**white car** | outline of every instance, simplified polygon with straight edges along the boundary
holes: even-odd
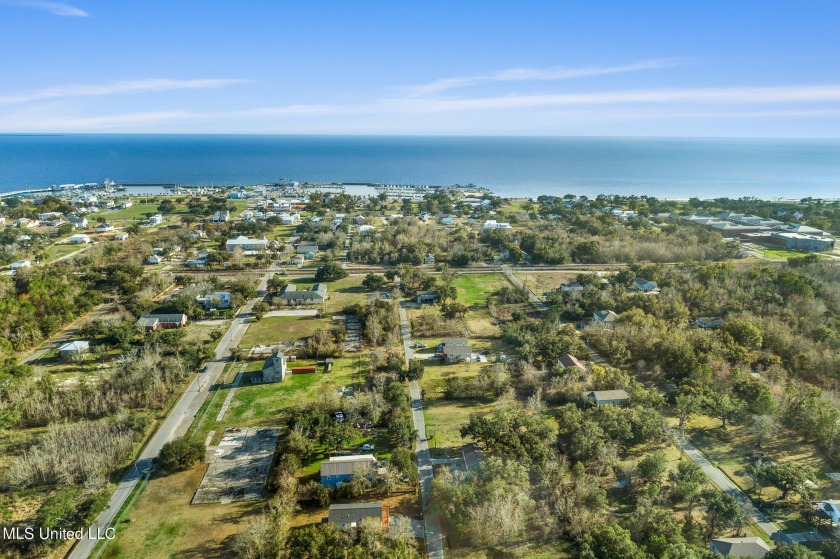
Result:
[[[366,444],[361,445],[361,450],[366,451],[370,451],[374,450],[374,445],[366,443]]]

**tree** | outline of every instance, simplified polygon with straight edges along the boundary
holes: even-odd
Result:
[[[489,415],[472,415],[468,424],[461,428],[462,437],[471,436],[489,449],[503,455],[514,458],[524,463],[542,464],[548,459],[552,451],[549,445],[555,436],[554,430],[543,415],[523,413],[518,410],[496,408]]]
[[[633,541],[629,531],[613,523],[606,523],[597,526],[584,538],[580,558],[585,559],[646,559],[646,554]]]
[[[819,559],[823,556],[819,553],[812,551],[804,546],[797,544],[790,545],[786,544],[782,544],[764,555],[764,559]]]
[[[679,428],[681,432],[684,432],[685,423],[693,416],[701,411],[703,403],[703,399],[698,395],[691,393],[682,393],[677,396],[675,400],[675,412],[679,422]]]
[[[345,446],[351,442],[356,438],[356,433],[352,426],[348,423],[342,422],[332,421],[327,423],[320,434],[319,441],[323,446],[333,451]]]
[[[423,376],[424,372],[424,365],[422,360],[417,359],[413,359],[409,361],[407,371],[405,375],[406,379],[410,381],[421,380]]]
[[[791,491],[798,493],[804,499],[808,498],[810,491],[805,482],[817,476],[814,468],[808,465],[791,462],[784,463],[775,463],[761,468],[758,473],[759,480],[763,483],[767,483],[777,486],[782,492],[781,499],[786,499]]]
[[[155,462],[161,469],[171,471],[187,469],[204,457],[206,450],[204,444],[200,441],[191,439],[186,435],[178,438],[164,444]]]
[[[705,518],[707,527],[707,538],[711,539],[727,528],[735,528],[738,533],[747,521],[747,515],[743,506],[730,494],[721,492],[716,489],[711,489],[704,492],[704,500],[706,504]]]
[[[365,277],[362,283],[364,287],[372,291],[378,291],[384,286],[386,279],[381,275],[373,273],[368,273]]]
[[[726,393],[714,392],[706,396],[706,407],[708,414],[721,420],[723,429],[726,428],[727,421],[730,421],[742,413],[745,407],[745,403],[739,399],[732,396]]]
[[[778,431],[778,423],[775,418],[769,415],[761,415],[754,418],[750,427],[750,432],[756,438],[756,447],[761,448],[763,442],[769,437]]]
[[[690,518],[692,514],[694,506],[703,489],[707,485],[708,480],[704,472],[698,465],[691,461],[685,460],[681,460],[678,464],[676,469],[671,472],[669,476],[673,489],[672,494],[675,500],[687,503],[686,517]]]
[[[760,328],[744,320],[731,320],[726,323],[724,330],[727,333],[738,343],[743,346],[750,348],[758,348],[762,345],[763,339],[763,334]]]
[[[465,304],[454,301],[450,301],[441,304],[441,311],[442,315],[449,319],[463,318],[468,310],[468,308]]]
[[[667,465],[667,458],[663,452],[659,451],[647,455],[638,463],[637,470],[642,479],[648,484],[658,484],[665,473]]]
[[[315,280],[319,282],[334,281],[347,277],[347,271],[338,263],[334,261],[328,261],[318,268],[315,275]]]
[[[268,304],[264,302],[260,301],[253,305],[252,311],[255,317],[258,321],[262,319],[266,312],[268,312],[270,308]]]

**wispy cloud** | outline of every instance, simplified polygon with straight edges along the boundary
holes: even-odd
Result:
[[[791,103],[840,102],[840,84],[830,85],[766,87],[716,88],[656,89],[554,94],[515,94],[500,96],[465,98],[448,97],[444,98],[394,98],[381,101],[383,105],[425,111],[447,111],[515,109],[519,108],[591,105],[690,103],[713,104],[770,104]]]
[[[689,62],[684,59],[656,59],[615,66],[594,66],[575,68],[556,67],[539,69],[527,68],[520,68],[508,69],[486,74],[443,78],[421,85],[409,87],[408,92],[409,96],[418,97],[437,94],[444,91],[487,83],[498,82],[545,81],[554,81],[658,69],[683,65]]]
[[[89,17],[89,15],[85,10],[59,2],[47,2],[28,0],[1,0],[0,5],[14,6],[40,10],[54,15],[66,17]]]
[[[143,92],[154,92],[184,89],[205,89],[222,87],[228,85],[242,83],[247,80],[233,79],[200,79],[186,80],[164,79],[147,79],[145,80],[125,81],[96,85],[71,85],[42,89],[25,93],[0,95],[0,105],[18,104],[51,99],[73,97],[103,96],[121,94]]]

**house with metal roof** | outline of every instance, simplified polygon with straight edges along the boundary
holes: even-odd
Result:
[[[585,395],[586,400],[591,404],[597,407],[600,407],[604,405],[618,405],[620,406],[626,404],[630,398],[629,394],[624,389],[619,389],[617,390],[607,390],[591,391]]]
[[[237,247],[246,252],[251,252],[264,250],[268,247],[268,242],[265,238],[261,239],[249,238],[240,234],[240,236],[228,240],[225,245],[228,252],[234,252]]]
[[[83,355],[89,351],[89,342],[84,340],[78,340],[65,343],[58,348],[59,356],[62,358],[68,358],[79,355]]]
[[[601,310],[593,313],[593,319],[595,324],[602,326],[610,326],[617,322],[620,316],[614,312],[610,310]]]
[[[729,557],[748,558],[762,558],[771,550],[770,546],[761,538],[753,536],[753,537],[720,538],[711,540],[710,545],[710,551]]]
[[[376,460],[373,455],[368,454],[366,455],[337,456],[321,463],[320,473],[320,477],[322,485],[329,488],[337,488],[343,483],[350,481],[356,472],[364,472],[369,471],[374,468],[376,464]]]
[[[261,383],[282,382],[287,374],[287,361],[285,355],[276,350],[265,361],[259,378]]]
[[[320,304],[325,302],[328,297],[328,289],[326,284],[320,283],[313,285],[311,290],[298,290],[296,285],[290,283],[283,287],[279,292],[277,298],[281,302],[288,305],[313,304]]]
[[[347,530],[357,528],[361,525],[362,519],[371,518],[380,521],[382,529],[387,529],[389,525],[389,507],[384,505],[380,502],[369,503],[333,504],[329,508],[328,522],[334,524],[343,530]]]
[[[137,322],[139,326],[143,327],[145,331],[155,331],[159,329],[167,329],[180,328],[185,326],[188,319],[186,314],[147,314],[140,317]]]

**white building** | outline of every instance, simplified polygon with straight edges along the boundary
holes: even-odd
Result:
[[[95,228],[95,232],[100,233],[110,232],[115,230],[114,226],[110,224],[104,223],[103,224],[97,225]]]
[[[233,252],[238,247],[247,252],[254,251],[261,251],[266,249],[268,245],[268,242],[265,238],[261,239],[254,239],[244,236],[240,236],[233,239],[229,239],[226,243],[226,250],[229,252]]]
[[[495,220],[486,220],[483,226],[484,229],[510,229],[511,227],[510,223],[506,222],[498,222]]]
[[[148,225],[151,226],[155,226],[161,224],[164,220],[163,216],[160,214],[156,214],[148,218]]]
[[[212,223],[224,223],[230,220],[230,212],[226,210],[227,211],[216,211],[211,219]]]
[[[87,244],[91,241],[89,235],[85,234],[74,234],[69,239],[70,244]]]
[[[11,264],[11,270],[15,271],[16,269],[31,267],[31,261],[29,260],[20,260],[22,261],[18,261]]]
[[[114,239],[120,241],[124,241],[128,239],[129,238],[129,234],[125,232],[119,232],[121,233],[117,233],[114,237]]]

